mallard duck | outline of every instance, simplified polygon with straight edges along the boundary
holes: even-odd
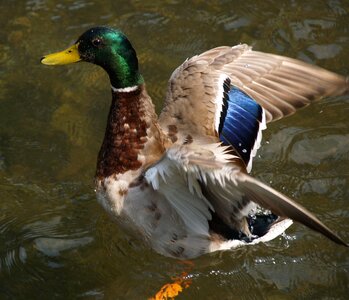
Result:
[[[306,209],[285,195],[249,175],[254,157],[260,145],[262,133],[268,123],[278,120],[323,97],[340,95],[349,92],[348,79],[319,67],[290,58],[256,51],[246,44],[218,47],[188,59],[174,71],[169,80],[166,98],[162,111],[158,118],[139,69],[137,55],[129,40],[121,31],[106,27],[95,27],[82,34],[74,45],[64,51],[44,56],[40,61],[46,65],[59,65],[85,61],[101,66],[110,76],[112,99],[103,143],[98,155],[95,181],[98,201],[123,228],[143,240],[159,254],[179,259],[191,259],[207,253],[270,240],[280,234],[295,220],[321,233],[336,243],[348,246],[343,240]]]

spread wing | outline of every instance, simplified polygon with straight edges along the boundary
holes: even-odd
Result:
[[[191,255],[199,254],[198,249],[192,241],[205,240],[206,246],[219,249],[214,243],[207,244],[207,236],[215,227],[214,222],[218,220],[232,230],[236,230],[247,234],[245,217],[253,208],[253,202],[270,210],[276,214],[293,219],[323,234],[337,243],[347,245],[343,241],[312,214],[289,198],[246,174],[250,170],[252,159],[258,149],[262,130],[266,128],[267,123],[291,114],[313,101],[323,97],[340,95],[349,91],[349,81],[343,77],[315,66],[290,58],[254,51],[248,45],[240,45],[233,47],[219,47],[189,59],[176,69],[170,78],[165,105],[159,117],[159,124],[164,132],[172,142],[162,158],[145,172],[145,179],[156,194],[161,196],[181,220],[186,232],[181,242],[181,249],[189,249]],[[168,244],[162,241],[161,245]]]
[[[237,165],[231,163],[232,156],[227,152],[228,148],[217,144],[206,144],[195,143],[171,147],[160,160],[146,171],[144,177],[147,182],[172,208],[182,221],[181,223],[185,228],[187,233],[185,237],[189,242],[182,244],[184,253],[187,247],[191,249],[191,254],[195,253],[195,244],[191,243],[189,239],[197,241],[201,239],[207,241],[213,227],[213,218],[214,214],[232,230],[240,230],[241,222],[250,210],[252,201],[280,216],[288,217],[305,225],[321,233],[337,243],[348,246],[345,242],[306,209],[289,198],[243,172]],[[220,248],[212,242],[209,246],[211,250],[199,249],[204,252],[211,252]]]
[[[205,127],[205,132],[211,136],[214,132],[214,125],[217,118],[217,111],[221,110],[221,100],[224,90],[223,85],[226,78],[230,79],[232,85],[238,88],[255,100],[264,108],[267,122],[274,121],[294,113],[298,109],[305,106],[314,101],[324,97],[341,95],[349,92],[349,83],[348,79],[319,67],[294,59],[277,55],[254,51],[248,45],[243,44],[232,47],[219,47],[207,51],[186,61],[174,71],[169,81],[165,106],[160,116],[160,123],[166,131],[168,126],[174,124],[178,125],[178,130],[184,129],[199,130],[197,126]]]

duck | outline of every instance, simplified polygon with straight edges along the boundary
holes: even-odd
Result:
[[[89,29],[80,36],[74,44],[65,50],[41,57],[41,63],[47,65],[62,65],[80,62],[88,62],[102,67],[109,75],[112,98],[104,138],[98,155],[95,179],[97,200],[123,230],[136,237],[159,254],[176,259],[193,259],[208,253],[269,241],[280,235],[295,221],[315,230],[336,243],[348,247],[347,243],[307,209],[289,197],[250,175],[253,160],[261,144],[262,132],[268,124],[290,115],[317,100],[349,93],[349,80],[343,76],[299,60],[278,55],[256,51],[246,44],[217,47],[187,59],[173,72],[168,82],[167,92],[162,111],[157,115],[139,68],[137,54],[127,36],[120,30],[105,26],[97,26]]]

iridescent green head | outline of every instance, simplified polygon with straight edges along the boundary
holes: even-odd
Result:
[[[41,60],[42,63],[48,65],[56,65],[67,64],[80,61],[86,61],[101,66],[109,75],[112,86],[116,88],[123,88],[138,85],[143,83],[143,79],[138,70],[138,61],[136,53],[126,36],[120,31],[107,27],[94,27],[82,34],[73,46],[63,51],[45,56]]]

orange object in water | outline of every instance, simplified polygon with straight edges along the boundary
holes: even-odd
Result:
[[[186,278],[188,274],[185,272],[183,272],[180,277],[174,278],[173,277],[174,282],[172,283],[168,283],[162,286],[160,290],[156,293],[155,297],[150,298],[149,300],[161,300],[174,299],[177,295],[178,297],[179,293],[183,291],[183,289],[187,288],[189,287],[191,283],[191,279]]]

